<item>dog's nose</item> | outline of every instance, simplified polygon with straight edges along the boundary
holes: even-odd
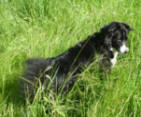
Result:
[[[128,47],[124,52],[125,54],[129,52],[129,51]]]
[[[129,49],[127,47],[123,53],[124,54],[128,53],[129,51]]]
[[[122,45],[120,49],[120,53],[124,54],[128,52],[129,50],[129,49],[126,45]]]

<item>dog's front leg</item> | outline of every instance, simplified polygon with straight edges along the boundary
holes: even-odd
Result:
[[[117,60],[117,58],[118,52],[114,52],[116,53],[113,53],[113,58],[110,58],[110,61],[112,65],[112,67],[116,64]]]
[[[114,66],[116,64],[118,52],[115,52],[111,50],[107,51],[106,49],[105,51],[102,58],[100,62],[100,70],[99,68],[101,75],[100,73],[100,78],[103,79],[103,77],[104,77],[110,73],[111,71],[111,69],[110,68]]]
[[[113,49],[109,49],[111,50],[107,51],[105,55],[104,54],[105,58],[107,58],[110,63],[109,63],[112,67],[115,66],[116,62],[117,62],[117,58],[118,52],[114,52]]]

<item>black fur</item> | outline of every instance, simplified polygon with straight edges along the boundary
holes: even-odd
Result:
[[[56,57],[44,59],[31,59],[26,61],[27,66],[25,72],[23,76],[25,78],[22,91],[24,95],[27,90],[30,95],[30,99],[33,100],[35,92],[36,86],[39,86],[39,81],[43,86],[44,84],[44,89],[47,90],[50,82],[51,82],[50,88],[55,92],[68,91],[70,90],[77,79],[78,76],[83,70],[84,65],[86,65],[94,61],[96,52],[97,53],[103,55],[103,59],[108,60],[109,60],[114,57],[114,52],[110,49],[113,48],[118,51],[119,51],[119,47],[120,45],[117,40],[125,41],[127,40],[127,36],[129,31],[131,30],[130,26],[124,23],[117,22],[113,22],[108,25],[104,26],[100,31],[100,32],[95,33],[90,36],[85,40],[81,42],[80,42],[62,54]],[[111,65],[111,63],[108,64]]]

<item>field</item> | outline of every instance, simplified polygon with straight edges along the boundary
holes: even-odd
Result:
[[[0,117],[141,117],[141,45],[141,4],[141,0],[69,0],[0,0]],[[29,104],[24,105],[19,94],[20,90],[20,80],[23,69],[23,64],[26,59],[36,57],[42,57],[44,58],[56,56],[65,51],[94,32],[99,31],[100,28],[106,24],[107,24],[113,21],[120,21],[129,24],[134,30],[129,35],[128,45],[130,49],[129,53],[123,56],[122,55],[118,56],[118,61],[116,65],[108,76],[105,76],[104,80],[100,80],[97,70],[94,63],[93,68],[86,68],[73,88],[65,97],[59,95],[55,100],[52,94],[46,94],[42,103],[35,99],[33,104]],[[46,115],[46,110],[49,102],[51,105],[51,109]]]

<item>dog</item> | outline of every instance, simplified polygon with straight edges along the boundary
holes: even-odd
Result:
[[[50,58],[44,59],[40,58],[30,59],[25,62],[26,64],[26,68],[23,75],[24,79],[24,81],[22,84],[22,90],[24,97],[27,92],[29,93],[31,102],[34,98],[36,90],[34,89],[37,89],[39,85],[43,86],[43,91],[48,91],[46,90],[50,89],[54,92],[65,92],[70,91],[78,77],[83,70],[83,67],[88,64],[93,62],[95,59],[96,54],[102,55],[103,57],[102,61],[108,61],[108,65],[111,67],[115,65],[117,60],[117,57],[118,53],[124,54],[128,52],[130,50],[129,49],[126,45],[129,33],[132,29],[128,24],[120,22],[111,22],[111,23],[107,25],[100,29],[100,31],[89,36],[85,39],[69,49],[65,52],[58,56]]]

